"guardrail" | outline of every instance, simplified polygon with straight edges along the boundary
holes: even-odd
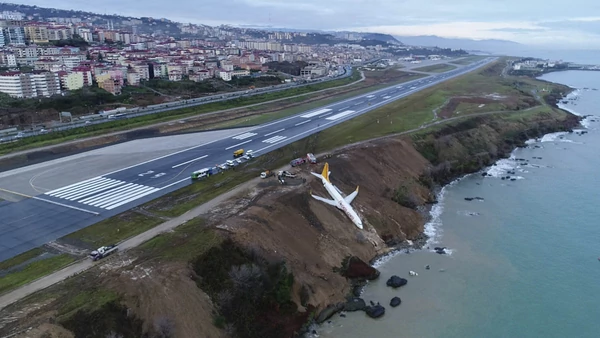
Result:
[[[197,106],[205,104],[225,101],[236,98],[253,96],[261,94],[281,91],[334,80],[349,77],[352,73],[352,67],[347,65],[338,67],[338,75],[306,81],[299,83],[287,83],[275,86],[251,89],[215,95],[148,106],[131,108],[113,113],[120,115],[117,119],[125,119],[159,113],[172,110]],[[99,115],[90,119],[74,121],[63,125],[52,127],[52,132],[57,131],[61,131],[93,125],[109,122],[115,120],[105,115]],[[23,131],[16,133],[6,134],[0,137],[0,143],[15,142],[22,138],[46,134],[50,132],[43,129],[35,131]],[[360,63],[363,65],[377,61],[377,59],[367,61]]]

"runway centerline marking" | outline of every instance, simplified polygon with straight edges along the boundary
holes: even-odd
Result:
[[[264,135],[265,137],[268,136],[272,135],[285,130],[285,128],[282,128],[282,129],[272,132],[268,133]]]
[[[252,140],[247,140],[249,141],[242,142],[232,146],[225,148],[225,150],[229,150],[236,147],[240,146],[247,143],[252,142]]]
[[[299,126],[306,123],[311,122],[310,118],[309,120],[306,120],[302,122],[295,124],[295,126]]]
[[[205,155],[188,161],[186,162],[181,163],[174,166],[172,166],[172,169],[176,168],[180,166],[182,166],[201,159],[205,158],[209,155]]]

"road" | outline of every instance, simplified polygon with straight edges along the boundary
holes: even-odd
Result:
[[[281,84],[268,87],[261,87],[251,90],[242,90],[234,92],[229,92],[213,95],[170,102],[142,107],[129,108],[118,114],[124,114],[126,118],[130,118],[159,113],[179,109],[188,108],[200,105],[230,100],[235,98],[246,97],[265,94],[329,81],[349,77],[352,73],[352,66],[339,66],[335,75],[309,80]],[[51,127],[53,131],[61,131],[96,124],[106,123],[112,120],[100,115],[94,115],[93,118],[86,120],[79,120]],[[9,135],[1,135],[0,142],[9,142],[17,140],[21,138],[34,136],[46,133],[47,131],[35,130],[31,131],[16,132]],[[359,65],[364,65],[379,60],[374,58]]]
[[[171,230],[187,221],[205,213],[231,197],[255,184],[259,179],[258,178],[245,183],[226,193],[221,195],[214,199],[178,217],[165,222],[158,226],[143,233],[133,237],[125,241],[119,245],[120,250],[122,251],[132,248],[141,244],[161,233]],[[50,286],[82,272],[88,269],[94,265],[90,260],[82,260],[51,274],[3,295],[0,296],[0,309],[5,307],[33,293],[44,289]],[[407,87],[408,90],[393,96],[397,100],[399,95],[408,96],[416,91],[411,87],[417,87],[419,90],[431,85],[441,82],[447,79],[475,69],[493,60],[494,59],[473,65],[473,67],[466,67],[459,70],[462,72],[450,73],[443,73],[444,77],[420,79],[411,83],[406,83],[401,86],[396,86],[360,96],[353,100],[359,100],[363,97],[374,95],[378,95],[383,99],[383,95],[388,96],[388,92],[399,87]],[[261,128],[270,128],[277,126],[277,122],[284,123],[288,125],[301,123],[306,120],[316,118],[313,116],[326,115],[319,118],[322,119],[332,115],[328,112],[321,112],[325,109],[330,109],[335,105],[347,105],[349,100],[345,100],[326,107],[308,112],[303,113],[293,117],[285,119],[261,126]],[[440,121],[433,122],[415,129],[399,133],[405,134],[417,131],[430,126],[451,121],[457,119],[463,118],[468,116],[459,116]],[[380,100],[380,104],[387,104],[391,99]],[[162,161],[168,157],[160,158],[142,165],[158,161]],[[367,106],[367,111],[373,109],[373,105]],[[325,123],[335,122],[336,118]],[[497,112],[481,113],[482,114],[492,114]],[[277,145],[273,144],[272,149],[276,149]],[[214,143],[222,142],[224,140],[219,140]],[[305,116],[314,114],[316,115],[309,117]],[[299,125],[301,126],[310,123],[304,123]],[[481,114],[473,114],[469,116],[480,115]],[[124,170],[125,171],[132,169],[132,167]],[[270,139],[269,135],[262,137],[266,137]],[[247,132],[240,135],[247,135]],[[430,80],[425,82],[422,80]],[[286,141],[281,140],[282,143]]]
[[[30,195],[17,203],[0,202],[0,261],[7,259],[134,207],[191,184],[190,176],[193,171],[223,163],[227,160],[231,160],[233,151],[242,148],[251,149],[259,156],[404,97],[475,69],[495,59],[490,58],[453,70],[381,89],[259,126],[249,131],[225,138],[217,139],[97,176],[82,177],[82,181],[34,196]]]

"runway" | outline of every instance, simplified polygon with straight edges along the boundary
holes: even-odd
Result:
[[[0,186],[0,196],[11,195],[18,202],[0,202],[0,262],[7,259],[156,198],[192,183],[190,177],[193,171],[223,163],[231,159],[233,151],[240,148],[251,150],[259,156],[345,121],[439,83],[471,71],[496,59],[488,58],[482,61],[447,72],[388,87],[255,127],[224,136],[201,140],[194,145],[183,148],[163,149],[161,153],[151,153],[157,157],[144,159],[121,155],[130,165],[111,172],[103,172],[100,160],[93,173],[77,171],[76,167],[57,174],[55,182],[45,182],[45,189],[36,189],[37,184],[31,184],[32,191],[18,191],[17,184],[10,190],[12,182],[3,182]],[[64,186],[60,185],[60,176],[80,175],[80,181]],[[0,173],[0,181],[6,180],[6,173]],[[18,170],[29,170],[25,167]]]

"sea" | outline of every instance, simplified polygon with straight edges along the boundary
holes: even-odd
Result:
[[[600,72],[567,71],[547,74],[542,79],[568,85],[576,89],[561,107],[579,115],[596,115],[599,119],[585,118],[582,128],[573,133],[554,133],[529,142],[527,147],[514,150],[510,159],[504,159],[484,170],[492,176],[484,177],[479,173],[464,177],[447,186],[440,192],[439,203],[431,211],[431,220],[425,227],[431,238],[427,249],[385,257],[375,264],[381,272],[380,278],[365,287],[362,296],[366,301],[380,302],[386,309],[385,315],[378,319],[369,319],[363,311],[337,314],[329,321],[314,328],[313,337],[442,337],[446,338],[543,337],[600,337],[600,132]],[[392,274],[408,279],[408,284],[396,290],[386,287],[386,281]],[[393,308],[388,304],[395,295],[403,300],[400,306]],[[436,254],[432,249],[437,246],[448,248],[448,255]],[[482,197],[468,202],[465,197]],[[418,276],[409,276],[409,271],[417,272]],[[501,180],[509,175],[516,180]],[[600,53],[595,62],[600,65]]]

